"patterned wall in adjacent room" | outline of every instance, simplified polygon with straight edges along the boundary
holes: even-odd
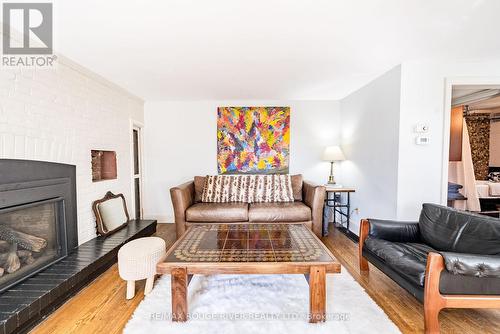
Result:
[[[477,114],[475,115],[470,115],[465,117],[469,133],[475,176],[477,180],[486,180],[488,175],[489,159],[489,148],[490,126],[489,114]]]

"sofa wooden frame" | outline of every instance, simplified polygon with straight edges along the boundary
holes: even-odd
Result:
[[[440,254],[433,252],[429,252],[427,259],[424,289],[424,325],[426,334],[434,334],[440,332],[439,319],[439,312],[445,308],[500,308],[500,295],[444,295],[440,293],[439,287],[441,271],[445,270],[444,258]],[[368,260],[363,257],[363,247],[366,240],[369,235],[370,227],[369,219],[361,219],[359,238],[359,263],[360,271],[369,271]]]

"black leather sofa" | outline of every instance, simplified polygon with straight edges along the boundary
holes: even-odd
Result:
[[[455,308],[470,307],[500,308],[500,219],[488,217],[461,211],[433,204],[424,204],[418,222],[404,222],[369,219],[361,221],[359,247],[360,267],[362,271],[368,270],[368,262],[371,263],[408,291],[424,304],[426,333],[439,333],[438,313],[441,309],[449,307]]]

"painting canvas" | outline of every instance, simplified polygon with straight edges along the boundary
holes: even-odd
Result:
[[[290,119],[290,107],[218,107],[218,114],[217,128],[218,170],[219,174],[263,174],[288,173],[289,165]]]

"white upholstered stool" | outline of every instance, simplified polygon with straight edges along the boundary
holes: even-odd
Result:
[[[147,279],[144,293],[146,296],[152,289],[156,273],[156,265],[166,257],[166,245],[164,240],[158,237],[144,237],[129,242],[122,246],[118,253],[118,264],[119,274],[121,278],[127,281],[127,286],[126,299],[132,299],[135,294],[135,280]]]

